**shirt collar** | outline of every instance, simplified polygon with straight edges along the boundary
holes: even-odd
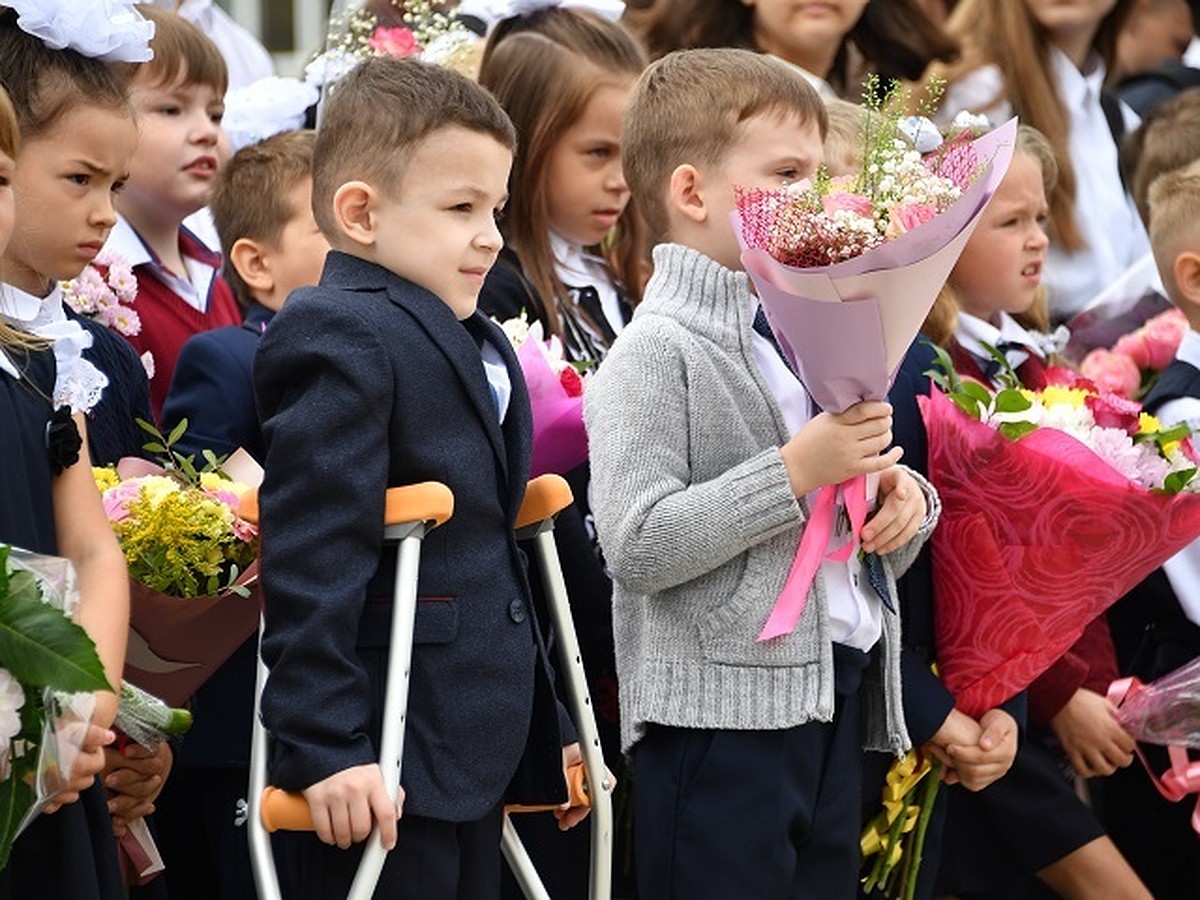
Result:
[[[1089,56],[1082,71],[1058,48],[1052,45],[1049,50],[1050,61],[1055,71],[1055,78],[1067,109],[1079,109],[1090,101],[1098,99],[1104,84],[1106,73],[1105,65],[1099,55],[1093,52]]]
[[[1200,369],[1200,333],[1189,329],[1182,339],[1175,358]]]
[[[128,221],[123,216],[118,216],[117,221],[110,233],[105,245],[105,250],[119,255],[128,261],[132,267],[157,262],[155,256]]]
[[[50,291],[45,297],[37,297],[9,284],[0,284],[0,315],[24,331],[29,331],[56,322],[65,321],[66,315],[63,306],[61,286],[55,281]]]
[[[1030,353],[1042,356],[1038,342],[1032,339],[1030,333],[1015,320],[1012,316],[1005,312],[999,314],[999,326],[964,312],[960,311],[956,328],[956,337],[962,347],[969,352],[986,359],[990,356],[983,344],[998,347],[1001,342],[1010,342],[1019,344]]]

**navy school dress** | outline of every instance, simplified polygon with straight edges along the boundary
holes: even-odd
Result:
[[[50,815],[40,815],[16,841],[8,866],[0,874],[0,900],[123,900],[125,893],[103,787],[96,783],[75,802]],[[20,380],[0,371],[0,518],[0,540],[37,552],[52,554],[57,550],[52,503],[52,475],[46,437],[55,378],[55,364],[51,350],[25,352],[14,350],[7,355],[25,375]]]

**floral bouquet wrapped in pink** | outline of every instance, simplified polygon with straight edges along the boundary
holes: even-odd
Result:
[[[1109,698],[1118,708],[1118,720],[1137,740],[1168,746],[1170,768],[1160,777],[1151,770],[1144,755],[1139,755],[1153,783],[1166,799],[1176,803],[1190,794],[1200,794],[1200,761],[1190,761],[1187,749],[1200,749],[1200,659],[1196,659],[1146,686],[1133,678],[1120,679],[1110,687]],[[1193,829],[1200,835],[1200,798],[1191,818]]]
[[[1015,145],[1016,119],[975,140],[959,139],[944,145],[928,120],[902,120],[868,104],[866,153],[862,173],[851,179],[832,179],[820,172],[815,180],[774,191],[739,191],[733,225],[743,248],[741,260],[753,282],[778,342],[819,407],[837,413],[862,400],[885,398],[904,357],[1008,166]],[[811,580],[830,541],[836,492],[841,490],[855,536],[865,520],[870,487],[861,477],[842,486],[822,488],[788,579],[760,641],[788,633],[800,617]],[[932,136],[940,146],[923,156],[916,148]],[[911,143],[903,135],[916,132]]]
[[[248,487],[222,475],[212,459],[208,468],[198,472],[189,460],[172,453],[170,444],[183,433],[179,427],[177,433],[146,446],[173,462],[166,468],[133,457],[94,471],[108,517],[124,553],[130,572],[131,618],[126,660],[126,679],[178,707],[256,630],[259,614],[256,567],[257,529],[238,515],[238,500]]]
[[[1090,621],[1200,533],[1200,502],[1197,460],[1185,426],[1165,430],[1135,402],[1099,391],[1092,383],[1065,370],[1051,370],[1051,384],[1038,393],[1012,387],[994,393],[978,383],[957,379],[947,357],[935,379],[947,392],[919,398],[928,437],[928,473],[942,500],[942,516],[932,536],[936,585],[935,598],[939,674],[965,713],[976,717],[1024,689],[1074,644]]]
[[[1164,369],[1171,364],[1189,326],[1185,316],[1179,309],[1171,308],[1152,317],[1137,329],[1120,337],[1110,349],[1094,348],[1083,358],[1080,368],[1081,373],[1102,389],[1132,399],[1144,397]]]
[[[562,342],[555,336],[544,340],[541,322],[535,322],[531,327],[523,316],[500,323],[515,348],[529,394],[533,420],[533,449],[530,478],[549,473],[565,474],[587,460],[587,437],[582,415],[584,378],[566,358]]]

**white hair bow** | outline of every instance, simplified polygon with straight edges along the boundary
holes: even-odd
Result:
[[[528,15],[549,8],[565,8],[587,10],[611,21],[619,20],[625,9],[625,4],[620,0],[465,0],[458,6],[458,14],[473,16],[485,22],[490,32],[494,25],[505,19]]]
[[[5,4],[15,9],[18,14],[17,25],[25,32],[40,39],[51,49],[69,48],[85,56],[108,62],[146,62],[154,57],[149,43],[154,34],[154,24],[143,17],[128,0],[5,0]]]

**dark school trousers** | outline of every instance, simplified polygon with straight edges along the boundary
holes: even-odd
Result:
[[[474,822],[454,823],[405,814],[399,821],[397,845],[389,854],[374,897],[380,900],[498,900],[500,891],[502,808],[499,804],[483,818]],[[347,895],[362,853],[362,843],[345,850],[320,842],[314,834],[278,832],[272,839],[284,900],[333,900]]]
[[[862,734],[859,687],[868,654],[835,644],[836,702],[834,720],[769,731],[704,730],[651,725],[632,753],[635,793],[635,854],[639,897],[661,900],[849,900],[856,896],[860,865]]]

